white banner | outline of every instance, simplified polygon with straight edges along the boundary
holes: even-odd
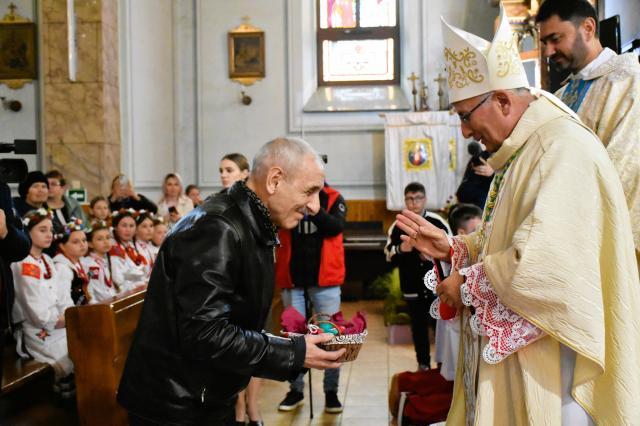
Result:
[[[470,157],[467,151],[468,140],[462,137],[459,117],[446,111],[428,111],[412,113],[394,113],[385,115],[385,150],[386,182],[386,202],[388,210],[400,210],[404,208],[404,187],[411,182],[420,182],[426,187],[427,209],[434,210],[442,208],[450,197],[454,195],[461,180]]]

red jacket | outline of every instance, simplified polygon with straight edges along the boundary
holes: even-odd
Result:
[[[324,238],[321,251],[320,266],[318,280],[318,284],[322,287],[342,285],[345,277],[345,262],[343,240],[343,233],[331,237]],[[293,288],[293,284],[290,272],[291,246],[291,231],[280,229],[278,234],[280,243],[276,253],[275,274],[276,287],[280,288]],[[330,211],[339,196],[339,192],[328,186],[324,186],[323,190],[328,196],[328,204],[325,210]]]

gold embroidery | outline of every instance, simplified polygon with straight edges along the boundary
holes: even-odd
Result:
[[[424,171],[431,170],[433,166],[433,157],[432,138],[427,136],[426,138],[411,138],[403,140],[403,151],[404,161],[403,161],[405,170],[409,172],[416,171]]]
[[[482,75],[477,67],[476,53],[467,48],[459,52],[449,48],[444,49],[445,60],[449,63],[448,70],[449,77],[448,79],[449,87],[459,89],[468,86],[471,82],[478,83],[484,81],[484,76]]]
[[[451,138],[449,142],[449,150],[450,154],[449,169],[451,171],[455,171],[457,168],[457,146],[455,138]]]
[[[496,42],[496,57],[498,66],[497,73],[497,77],[505,77],[509,75],[514,75],[522,73],[522,68],[518,66],[520,62],[519,54],[513,37],[510,41],[500,41]]]

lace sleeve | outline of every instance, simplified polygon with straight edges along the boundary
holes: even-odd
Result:
[[[459,270],[465,267],[469,266],[470,261],[470,257],[469,250],[464,240],[458,237],[449,237],[449,241],[451,248],[451,260],[452,270]]]
[[[489,343],[483,348],[483,359],[490,364],[498,363],[521,348],[537,340],[545,335],[543,331],[501,303],[493,289],[485,272],[483,263],[479,263],[469,267],[461,269],[459,273],[466,277],[466,282],[462,284],[461,289],[462,303],[475,308],[475,313],[470,319],[471,328],[474,333],[489,337]]]
[[[451,262],[450,266],[443,265],[444,273],[447,274],[451,270],[458,270],[469,265],[469,251],[465,242],[460,238],[448,236],[449,243],[451,248],[450,251]],[[425,286],[435,294],[435,290],[438,283],[440,282],[445,278],[439,276],[437,269],[434,264],[433,269],[427,271],[423,279]],[[440,299],[436,298],[432,303],[430,307],[430,315],[436,319],[443,319],[440,314]],[[433,259],[429,259],[435,263]]]

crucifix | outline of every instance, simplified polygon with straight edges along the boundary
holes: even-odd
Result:
[[[410,76],[411,77],[406,78],[411,81],[412,85],[412,93],[411,91],[413,98],[413,109],[414,111],[418,111],[417,107],[416,96],[418,92],[416,88],[416,82],[419,78],[412,72]]]
[[[448,110],[448,102],[446,98],[445,92],[445,88],[444,83],[448,80],[443,76],[439,73],[437,78],[433,80],[438,83],[438,91],[437,93],[439,97],[439,110]]]

